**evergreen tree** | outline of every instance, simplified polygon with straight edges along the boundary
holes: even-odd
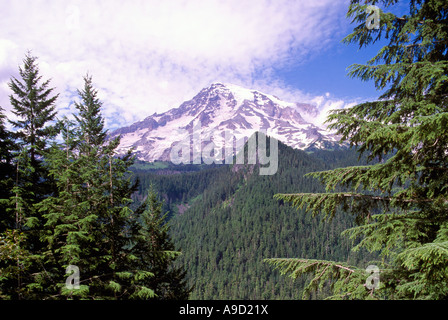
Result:
[[[41,79],[35,58],[28,53],[20,70],[23,82],[13,78],[10,84],[13,93],[10,97],[18,121],[10,121],[17,130],[13,135],[7,131],[4,125],[4,117],[0,110],[0,184],[6,188],[0,191],[0,298],[5,299],[57,299],[76,298],[99,299],[147,299],[156,297],[162,299],[186,298],[189,292],[182,289],[184,274],[178,269],[170,267],[177,254],[167,238],[167,227],[152,213],[148,215],[143,208],[141,221],[130,207],[132,203],[131,196],[137,189],[137,182],[132,182],[129,167],[135,162],[130,149],[122,158],[115,155],[121,138],[108,140],[101,113],[102,103],[98,98],[90,76],[84,77],[84,90],[78,90],[80,101],[74,104],[78,111],[73,122],[65,118],[52,124],[56,114],[54,104],[58,96],[50,97],[53,89],[48,89],[49,81],[39,84]],[[70,270],[77,270],[80,282],[72,286]],[[62,134],[62,142],[52,140],[58,133]],[[146,246],[146,242],[156,238],[154,246]],[[157,210],[152,202],[151,209]]]
[[[55,143],[44,156],[49,168],[49,176],[54,179],[56,186],[55,194],[45,199],[36,205],[45,220],[45,228],[40,236],[46,245],[44,255],[46,277],[40,277],[40,288],[46,288],[41,293],[43,297],[59,298],[65,295],[72,297],[77,296],[86,297],[89,290],[87,285],[81,284],[78,290],[66,290],[64,270],[72,264],[88,275],[89,265],[95,263],[96,244],[93,229],[94,222],[97,217],[96,213],[88,210],[89,206],[84,193],[80,172],[85,169],[85,160],[79,156],[77,149],[78,141],[73,122],[65,118],[58,123],[63,141],[62,143]]]
[[[56,181],[58,194],[41,202],[39,206],[46,219],[46,234],[45,239],[48,244],[47,262],[59,270],[55,283],[62,295],[96,298],[120,298],[128,290],[122,287],[121,280],[125,281],[133,275],[127,272],[132,262],[132,257],[124,247],[130,243],[130,236],[126,232],[132,212],[129,207],[131,194],[135,191],[135,187],[126,176],[128,168],[134,160],[129,151],[123,158],[114,157],[114,153],[119,143],[119,138],[107,142],[107,132],[104,128],[104,120],[101,115],[102,104],[97,97],[97,92],[93,87],[91,77],[84,77],[84,87],[82,91],[78,90],[81,101],[75,105],[79,112],[75,117],[77,129],[66,119],[60,124],[64,139],[64,144],[54,146],[46,158],[51,168],[51,174]],[[81,287],[76,290],[67,289],[61,275],[64,276],[63,270],[72,264],[82,272]]]
[[[13,144],[9,150],[10,154],[5,153],[6,158],[4,163],[9,169],[13,168],[8,163],[12,153],[12,163],[14,167],[9,173],[6,182],[9,189],[4,191],[10,196],[8,201],[1,201],[7,206],[3,217],[7,222],[7,227],[14,230],[8,230],[2,235],[3,239],[1,251],[6,252],[12,248],[17,252],[28,253],[16,255],[12,254],[7,257],[15,256],[15,259],[6,259],[3,263],[4,270],[9,270],[1,280],[2,291],[6,297],[21,298],[30,293],[35,282],[35,276],[41,268],[41,252],[43,244],[40,240],[40,234],[43,224],[43,220],[34,206],[54,191],[51,179],[48,179],[48,171],[42,158],[50,142],[57,134],[55,127],[51,123],[56,116],[55,103],[58,95],[51,96],[54,89],[49,87],[50,79],[41,83],[42,78],[39,74],[36,58],[28,51],[23,62],[23,67],[19,67],[20,80],[14,77],[8,84],[13,93],[9,96],[13,112],[18,118],[14,121],[8,119],[15,129],[12,135]],[[10,281],[16,282],[14,286]]]
[[[114,156],[120,138],[108,142],[101,111],[102,105],[93,86],[91,77],[85,76],[83,91],[78,91],[81,101],[75,105],[79,111],[74,122],[64,119],[59,122],[63,143],[55,143],[44,156],[57,187],[56,194],[40,202],[37,206],[45,219],[45,229],[41,236],[46,245],[43,261],[44,268],[34,286],[39,295],[52,299],[71,298],[96,299],[148,299],[156,297],[165,298],[183,297],[176,287],[176,280],[180,284],[182,274],[168,268],[175,255],[170,246],[164,243],[166,231],[162,225],[157,225],[158,221],[146,226],[144,210],[142,210],[142,223],[138,222],[138,214],[131,210],[131,195],[135,192],[137,183],[131,183],[131,176],[128,171],[134,159],[130,151],[122,157]],[[79,270],[80,281],[78,289],[65,285],[71,275],[63,273],[66,268]],[[161,237],[161,246],[146,246],[152,236]],[[160,264],[151,265],[148,258],[160,257]],[[162,259],[162,254],[170,256]],[[166,267],[165,274],[160,270]]]
[[[48,177],[48,172],[42,160],[43,155],[51,141],[58,134],[55,126],[51,123],[56,117],[55,105],[58,95],[51,96],[54,88],[49,88],[50,79],[41,83],[42,78],[39,74],[37,59],[28,52],[23,61],[23,68],[19,67],[20,80],[13,76],[8,84],[13,93],[9,96],[13,114],[17,115],[17,120],[13,121],[8,119],[15,129],[13,136],[18,147],[14,154],[15,176],[15,182],[11,204],[15,212],[15,228],[21,229],[25,223],[28,229],[38,228],[41,223],[40,218],[34,210],[34,205],[44,198],[53,191],[51,181]]]
[[[174,265],[176,259],[180,252],[175,250],[174,245],[170,239],[169,234],[169,226],[166,220],[167,214],[162,214],[163,203],[158,200],[156,193],[151,186],[148,192],[147,197],[140,207],[136,211],[138,218],[134,227],[135,233],[133,250],[139,258],[137,263],[141,269],[146,269],[153,275],[144,281],[145,285],[154,291],[153,297],[159,300],[183,300],[188,299],[191,289],[187,285],[185,281],[185,273],[182,268]]]
[[[359,25],[343,40],[347,43],[357,43],[360,48],[384,39],[389,42],[365,65],[355,64],[350,67],[350,75],[366,81],[373,80],[377,88],[385,91],[376,101],[363,103],[353,107],[340,110],[334,110],[327,120],[332,128],[370,160],[370,165],[357,166],[313,173],[313,177],[319,178],[326,186],[326,193],[278,194],[276,198],[291,202],[296,208],[305,208],[315,215],[321,213],[330,220],[338,213],[338,207],[355,215],[359,225],[343,232],[358,242],[354,250],[363,248],[380,253],[383,260],[371,263],[378,266],[377,274],[368,276],[364,268],[333,261],[304,259],[269,259],[268,262],[294,278],[306,273],[315,274],[307,288],[307,294],[322,287],[331,279],[332,298],[444,299],[448,298],[448,251],[447,178],[448,116],[448,3],[444,0],[409,0],[409,13],[400,17],[386,10],[395,5],[398,1],[366,1],[352,0],[347,13]],[[380,11],[379,28],[368,28],[366,24],[368,4],[381,4],[386,8]]]
[[[5,125],[5,116],[0,107],[0,299],[6,299],[11,297],[10,288],[18,289],[21,288],[21,273],[24,268],[23,262],[28,256],[28,252],[23,248],[25,239],[24,234],[14,229],[16,222],[14,213],[9,208],[10,201],[9,198],[13,196],[12,190],[14,185],[15,177],[15,173],[13,161],[13,153],[18,151],[13,139],[12,133],[8,131]]]
[[[22,148],[28,150],[30,161],[30,165],[33,170],[33,187],[36,192],[40,180],[45,174],[40,168],[42,152],[45,151],[48,144],[57,134],[55,126],[50,124],[54,120],[57,113],[55,103],[59,95],[50,96],[55,88],[49,88],[50,79],[40,84],[42,78],[39,74],[39,69],[37,63],[37,57],[32,56],[28,51],[23,62],[23,68],[19,67],[20,80],[12,76],[9,86],[13,93],[10,97],[10,102],[13,107],[12,112],[19,118],[15,121],[9,120],[16,130],[15,135]]]
[[[98,157],[106,146],[106,140],[107,132],[104,127],[104,120],[101,114],[102,103],[97,96],[97,91],[93,88],[91,76],[86,75],[84,78],[84,87],[82,91],[78,89],[78,94],[82,101],[75,103],[75,106],[78,110],[78,115],[75,114],[76,122],[79,127],[80,142],[79,147],[81,154],[88,156],[96,156]],[[119,141],[118,137],[115,141]]]
[[[0,233],[3,232],[8,228],[14,228],[14,216],[6,212],[9,203],[9,199],[12,195],[11,191],[12,191],[14,180],[13,152],[17,151],[17,147],[14,142],[11,132],[8,131],[5,125],[6,116],[3,114],[3,110],[0,106]]]

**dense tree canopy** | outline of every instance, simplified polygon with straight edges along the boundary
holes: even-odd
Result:
[[[181,174],[186,168],[167,164],[167,168],[148,170],[134,169],[141,183],[143,197],[147,185],[154,184],[166,201],[166,208],[175,213],[170,222],[172,240],[181,248],[183,253],[178,259],[186,268],[187,279],[194,288],[191,294],[192,299],[300,299],[305,286],[304,279],[294,281],[280,277],[279,272],[275,272],[262,260],[274,256],[294,257],[298,255],[326,259],[343,259],[357,265],[366,266],[366,252],[350,253],[350,240],[339,235],[343,230],[353,225],[353,218],[341,216],[331,225],[304,215],[298,219],[294,209],[287,203],[280,203],[272,197],[277,192],[292,192],[299,189],[305,192],[324,191],[319,182],[303,176],[306,172],[328,169],[340,166],[355,165],[358,161],[356,153],[351,151],[315,151],[312,155],[299,150],[294,150],[279,142],[279,164],[277,174],[270,176],[260,176],[256,165],[223,165],[213,168],[206,166],[200,171],[195,170]],[[323,294],[319,293],[312,298],[322,298]]]

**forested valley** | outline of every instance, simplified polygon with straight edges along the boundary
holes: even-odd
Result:
[[[301,257],[351,262],[365,268],[366,261],[374,256],[364,251],[351,253],[352,241],[340,235],[342,231],[354,225],[354,217],[348,213],[343,213],[330,223],[325,223],[319,218],[295,209],[287,203],[273,198],[275,193],[318,192],[323,189],[318,180],[303,176],[309,172],[323,170],[360,163],[355,150],[319,151],[309,153],[291,148],[279,142],[279,167],[277,173],[271,176],[258,175],[259,166],[241,164],[214,166],[178,166],[161,163],[151,169],[142,170],[143,164],[137,164],[131,168],[140,182],[138,197],[143,197],[152,183],[165,202],[164,209],[170,213],[171,239],[182,252],[177,261],[185,266],[189,283],[193,288],[191,299],[301,299],[304,286],[310,279],[306,276],[294,281],[281,276],[277,270],[273,270],[263,259],[277,257]],[[309,298],[323,298],[327,293],[324,287],[322,292],[315,293]]]

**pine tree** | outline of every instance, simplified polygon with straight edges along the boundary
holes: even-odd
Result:
[[[45,220],[44,229],[40,238],[45,242],[44,263],[45,276],[40,277],[40,287],[47,289],[41,293],[43,297],[57,299],[66,296],[71,297],[87,297],[88,291],[88,286],[83,284],[76,290],[66,290],[66,276],[64,271],[70,266],[76,266],[85,272],[94,261],[95,249],[95,240],[92,228],[97,215],[93,212],[89,212],[87,203],[83,192],[83,183],[80,172],[85,169],[85,162],[77,151],[78,142],[73,122],[65,118],[58,122],[63,141],[62,143],[55,143],[45,155],[45,160],[49,168],[49,176],[55,180],[56,192],[36,205]]]
[[[12,76],[9,86],[13,93],[10,97],[10,102],[13,107],[12,111],[19,119],[15,121],[9,120],[12,125],[17,129],[16,135],[22,146],[29,146],[29,152],[32,168],[38,168],[39,160],[49,141],[57,135],[55,127],[49,123],[54,120],[57,113],[55,103],[59,95],[50,96],[55,88],[48,88],[50,80],[47,80],[40,84],[42,78],[39,74],[39,69],[37,63],[37,57],[32,56],[28,51],[23,62],[23,68],[19,67],[20,80]]]
[[[87,75],[84,78],[84,86],[83,90],[78,90],[78,94],[82,101],[75,103],[75,106],[78,110],[79,114],[74,116],[79,127],[80,141],[79,147],[81,154],[88,156],[99,156],[104,147],[105,147],[107,132],[104,127],[104,120],[101,114],[102,103],[97,96],[97,91],[93,87],[91,76]]]
[[[128,272],[132,257],[125,249],[130,240],[127,230],[132,211],[129,207],[131,202],[130,198],[136,187],[130,183],[130,178],[126,176],[128,167],[134,162],[130,152],[120,158],[113,156],[119,142],[119,138],[107,142],[107,133],[101,113],[102,104],[97,97],[97,92],[93,87],[91,77],[87,76],[84,79],[84,89],[78,91],[81,101],[75,104],[79,112],[72,123],[66,119],[60,123],[64,141],[63,145],[55,145],[47,155],[46,159],[51,169],[51,176],[55,179],[58,191],[57,195],[47,198],[38,205],[46,220],[46,231],[45,240],[48,245],[47,262],[55,267],[56,298],[61,296],[88,298],[121,298],[128,289],[122,285],[133,275]],[[75,266],[80,270],[82,278],[80,288],[73,290],[65,285],[63,270],[70,266]]]
[[[175,266],[175,261],[180,252],[175,250],[174,245],[170,239],[169,234],[169,225],[166,220],[167,214],[162,214],[163,203],[159,201],[157,195],[152,185],[148,192],[147,197],[140,207],[136,211],[137,220],[134,225],[134,243],[133,250],[139,258],[138,263],[140,268],[152,274],[152,276],[146,278],[144,284],[153,291],[153,295],[148,297],[160,300],[187,300],[192,289],[187,286],[185,279],[186,272],[179,266]]]
[[[85,76],[83,90],[77,90],[81,100],[75,105],[79,112],[73,122],[65,118],[57,122],[54,129],[61,134],[61,138],[42,149],[35,149],[36,163],[44,163],[47,174],[44,179],[53,181],[53,191],[40,199],[33,199],[31,179],[22,179],[34,171],[32,164],[30,146],[25,146],[15,155],[14,176],[17,180],[12,192],[9,213],[15,217],[13,229],[0,233],[0,298],[5,299],[146,299],[156,298],[165,299],[186,298],[189,292],[183,288],[184,273],[170,266],[177,255],[167,238],[167,228],[156,213],[147,214],[145,208],[136,214],[131,209],[131,197],[137,188],[137,182],[133,182],[129,169],[135,160],[130,149],[124,156],[116,157],[116,151],[121,139],[108,140],[101,112],[102,103],[97,97],[97,91],[93,87],[91,77]],[[79,282],[72,283],[71,270],[76,270]],[[157,245],[147,245],[151,239],[156,239]],[[161,209],[152,202],[151,211]],[[137,218],[141,212],[142,219]]]
[[[23,61],[23,68],[19,67],[20,80],[13,76],[8,84],[13,93],[9,96],[13,112],[18,120],[8,120],[13,126],[15,130],[13,136],[18,147],[14,155],[15,175],[14,194],[11,198],[12,204],[15,208],[16,224],[15,228],[20,229],[26,224],[28,229],[38,228],[40,224],[40,218],[36,213],[33,206],[52,192],[52,184],[48,177],[48,172],[42,160],[42,156],[53,138],[57,136],[57,131],[52,122],[56,117],[55,105],[58,95],[51,96],[54,88],[49,88],[50,79],[40,83],[43,77],[39,75],[37,59],[28,52]]]
[[[48,179],[48,171],[42,157],[52,139],[58,134],[52,122],[56,116],[55,103],[58,95],[51,96],[54,89],[49,87],[50,79],[41,83],[42,78],[39,74],[37,59],[28,52],[23,61],[23,67],[19,67],[20,80],[13,76],[8,84],[13,93],[9,96],[13,112],[18,120],[8,120],[15,130],[12,134],[13,148],[10,149],[14,168],[8,173],[10,189],[6,191],[9,195],[9,201],[2,201],[6,206],[6,216],[9,221],[8,227],[14,230],[7,230],[3,236],[5,240],[2,250],[14,247],[17,252],[27,252],[26,259],[22,259],[25,255],[17,255],[16,261],[10,260],[14,267],[5,262],[4,268],[13,270],[17,273],[7,272],[8,276],[1,280],[5,283],[5,296],[10,297],[21,298],[28,294],[35,283],[35,274],[39,273],[42,245],[40,238],[43,220],[36,210],[35,205],[53,191],[52,179]],[[7,285],[12,278],[17,278],[16,286]]]
[[[5,116],[0,107],[0,299],[9,299],[12,295],[11,288],[17,289],[21,288],[21,273],[25,266],[23,261],[27,259],[30,254],[24,248],[25,235],[15,228],[16,222],[14,211],[9,209],[10,199],[13,195],[12,191],[15,179],[15,168],[13,162],[13,153],[17,151],[17,146],[14,141],[12,133],[8,131],[5,125]]]
[[[129,206],[131,202],[131,195],[135,190],[136,186],[131,184],[126,176],[128,168],[134,162],[130,152],[120,158],[114,157],[114,153],[119,143],[119,138],[107,142],[107,132],[104,128],[104,120],[101,114],[102,103],[97,97],[97,92],[93,87],[91,77],[86,76],[83,90],[78,92],[82,102],[75,104],[80,113],[75,116],[76,122],[79,127],[77,148],[79,152],[81,175],[83,200],[86,205],[84,215],[92,219],[91,234],[94,240],[91,244],[97,252],[91,256],[95,262],[83,260],[86,264],[85,276],[95,279],[90,286],[90,295],[114,298],[122,298],[126,291],[125,284],[132,275],[128,272],[132,257],[124,249],[130,242],[127,231],[132,212]]]
[[[333,111],[327,120],[343,140],[358,148],[360,155],[367,155],[370,164],[313,173],[313,177],[320,179],[326,186],[326,193],[278,194],[276,198],[291,202],[296,208],[305,208],[314,215],[322,214],[330,220],[342,211],[354,214],[359,225],[343,232],[357,242],[354,251],[363,248],[380,253],[381,261],[371,263],[379,267],[375,275],[366,273],[365,266],[360,267],[341,262],[305,259],[267,259],[269,263],[295,279],[305,273],[315,274],[305,291],[306,295],[326,285],[331,279],[332,298],[444,299],[448,298],[448,246],[447,183],[448,111],[448,3],[444,0],[410,0],[408,14],[401,16],[385,11],[395,5],[398,1],[366,1],[352,0],[347,13],[358,25],[343,41],[347,43],[357,43],[361,48],[385,39],[388,43],[365,65],[357,64],[351,65],[349,75],[366,81],[373,80],[377,89],[385,91],[376,101],[362,103],[351,108]],[[366,23],[369,14],[367,10],[369,4],[382,4],[384,9],[380,10],[379,28],[367,28]]]
[[[93,88],[91,76],[85,76],[83,91],[79,90],[80,102],[76,103],[76,107],[79,111],[74,122],[64,118],[59,124],[63,142],[54,144],[50,151],[44,155],[57,188],[56,194],[40,202],[37,206],[45,219],[45,231],[41,237],[46,242],[46,248],[44,262],[45,272],[41,272],[36,289],[47,288],[39,293],[43,296],[55,299],[67,298],[100,299],[148,299],[156,297],[175,297],[183,293],[176,291],[177,287],[169,282],[173,288],[156,293],[156,287],[165,286],[168,278],[174,283],[181,275],[176,270],[167,272],[162,278],[160,268],[168,268],[168,257],[160,260],[159,269],[153,270],[146,257],[162,256],[162,253],[171,256],[175,254],[168,245],[163,244],[163,248],[147,246],[148,232],[159,237],[167,234],[162,226],[151,224],[149,230],[137,220],[138,213],[131,211],[131,195],[135,192],[137,184],[132,182],[128,169],[133,163],[134,159],[130,151],[122,157],[116,157],[115,153],[119,143],[119,138],[109,141],[101,113],[102,103],[97,97],[97,91]],[[80,273],[79,288],[73,288],[66,285],[69,274],[65,274],[64,270],[75,267]],[[161,276],[150,281],[154,276]],[[148,252],[140,249],[153,250]]]
[[[11,191],[13,187],[14,177],[13,152],[17,152],[17,147],[14,142],[12,132],[8,131],[5,125],[6,116],[3,114],[3,110],[0,106],[0,233],[5,231],[8,227],[10,229],[14,227],[14,216],[6,212],[9,203],[9,199],[12,195]]]

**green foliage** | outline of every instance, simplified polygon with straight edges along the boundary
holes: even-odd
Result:
[[[50,98],[53,88],[48,88],[49,84],[49,80],[45,81],[41,84],[39,84],[42,77],[39,74],[39,69],[36,62],[37,58],[32,56],[30,52],[28,52],[23,62],[25,66],[19,68],[19,73],[23,81],[21,81],[13,77],[8,85],[14,94],[10,96],[10,101],[13,108],[12,112],[19,118],[17,121],[9,121],[14,127],[20,129],[15,133],[24,145],[30,146],[30,156],[33,167],[37,158],[45,148],[48,139],[54,138],[57,133],[53,126],[48,124],[56,117],[55,104],[58,94]]]
[[[151,273],[151,277],[146,277],[150,273],[146,273],[142,279],[147,287],[151,288],[153,297],[160,300],[171,299],[187,299],[191,291],[184,279],[185,273],[182,267],[172,265],[181,253],[175,250],[174,246],[170,239],[169,232],[170,228],[166,221],[166,214],[162,214],[163,203],[158,198],[152,187],[148,190],[146,199],[136,211],[139,217],[137,224],[138,230],[133,242],[133,250],[139,253],[140,257],[137,263],[142,269],[146,268]]]
[[[365,269],[354,267],[344,263],[331,261],[310,259],[298,259],[294,258],[286,259],[275,259],[265,259],[266,262],[272,265],[275,269],[279,269],[282,275],[289,275],[291,278],[296,279],[301,276],[309,274],[314,275],[304,289],[303,298],[312,297],[312,293],[318,291],[329,290],[333,294],[328,298],[337,300],[349,298],[352,299],[368,299],[372,298],[371,291],[365,290],[365,285],[367,277]]]
[[[39,240],[39,234],[42,227],[43,219],[36,210],[35,205],[53,191],[53,185],[51,179],[47,179],[48,172],[42,157],[48,147],[48,142],[56,136],[57,130],[51,123],[56,115],[55,108],[55,103],[58,96],[51,96],[53,89],[49,87],[49,80],[42,82],[38,67],[36,62],[37,58],[28,53],[23,61],[23,67],[19,67],[19,72],[21,79],[13,78],[8,84],[13,94],[9,96],[13,114],[17,117],[15,121],[8,120],[13,126],[15,132],[7,132],[2,121],[6,118],[1,115],[1,167],[4,171],[0,175],[2,190],[0,194],[1,232],[11,229],[27,233],[20,245],[24,252],[30,252],[29,257],[17,265],[15,278],[17,278],[13,287],[13,278],[4,279],[5,286],[1,286],[2,295],[6,297],[20,298],[28,294],[34,275],[39,267],[41,244]],[[8,269],[9,265],[5,262],[5,268]]]
[[[383,286],[373,296],[391,299],[445,299],[447,295],[446,287],[440,284],[446,282],[447,272],[446,240],[447,208],[446,153],[448,141],[447,130],[447,105],[448,43],[447,2],[441,0],[409,1],[409,14],[400,17],[384,10],[395,5],[396,1],[369,1],[361,5],[360,1],[352,0],[347,14],[357,25],[352,33],[343,40],[347,43],[357,43],[360,48],[384,39],[389,41],[366,65],[356,64],[350,67],[350,76],[374,81],[377,88],[384,91],[377,101],[362,103],[351,108],[335,110],[328,116],[329,127],[333,129],[370,161],[369,166],[360,166],[317,172],[310,174],[326,185],[325,193],[278,194],[275,198],[291,202],[293,206],[310,211],[315,215],[323,213],[324,217],[335,218],[339,209],[355,215],[358,226],[347,230],[343,233],[360,242],[353,249],[363,248],[379,252],[388,268],[381,272]],[[367,4],[382,4],[386,9],[381,10],[379,30],[365,28]],[[347,298],[359,298],[356,280],[351,280],[341,287]],[[283,272],[295,274],[303,269],[298,259],[296,267],[282,268]],[[281,265],[281,260],[269,260],[275,265]],[[329,280],[333,275],[327,274]]]
[[[22,273],[29,268],[30,260],[30,254],[24,247],[26,235],[18,230],[7,230],[0,235],[0,282],[11,285],[17,286],[17,294],[20,296],[23,290],[21,283]],[[0,299],[7,299],[10,297],[2,292],[0,292]]]
[[[302,177],[306,172],[322,169],[330,169],[334,163],[341,165],[353,165],[358,163],[356,153],[348,151],[320,151],[309,155],[304,152],[292,149],[279,142],[279,165],[277,173],[271,176],[260,176],[256,165],[225,165],[182,174],[174,173],[159,175],[155,172],[135,172],[142,186],[153,184],[171,208],[180,207],[185,209],[170,218],[171,229],[170,234],[173,240],[182,250],[182,254],[178,258],[178,263],[186,267],[188,282],[195,287],[191,294],[191,299],[300,299],[306,282],[302,279],[294,281],[282,277],[263,261],[267,258],[278,256],[295,257],[298,253],[308,258],[313,256],[328,260],[335,259],[344,259],[354,264],[364,266],[365,252],[350,254],[348,250],[350,242],[338,235],[346,228],[353,225],[352,217],[334,219],[336,224],[326,225],[322,220],[303,215],[299,217],[288,203],[280,203],[272,198],[275,193],[283,191],[290,192],[299,186],[302,191],[317,191],[322,189],[319,183],[308,177]],[[326,286],[322,292],[310,294],[316,299],[329,290]]]
[[[160,205],[153,201],[151,210],[133,211],[131,197],[138,185],[131,181],[129,169],[134,160],[130,151],[122,157],[115,157],[115,151],[121,139],[108,140],[101,112],[101,105],[89,75],[84,78],[84,89],[78,92],[81,99],[75,106],[79,112],[74,116],[75,122],[65,118],[50,126],[45,123],[54,119],[55,113],[53,104],[56,98],[47,99],[53,89],[47,89],[48,81],[39,87],[38,69],[34,57],[27,55],[24,70],[20,69],[25,85],[16,79],[11,80],[11,89],[20,98],[10,97],[17,115],[22,118],[14,124],[20,129],[13,135],[4,130],[3,117],[0,113],[0,142],[2,162],[14,171],[0,175],[2,185],[9,186],[10,191],[2,193],[0,244],[0,298],[5,299],[166,299],[187,298],[189,293],[183,286],[183,274],[180,267],[171,268],[177,253],[167,237],[168,226],[160,223],[163,219],[155,214]],[[65,285],[72,280],[65,272],[74,266],[79,272],[76,287]],[[158,240],[159,246],[148,245],[155,236]],[[148,257],[157,257],[157,261],[150,265]],[[55,132],[60,132],[62,139],[55,141]]]
[[[13,157],[12,153],[17,151],[17,146],[14,141],[12,133],[7,130],[5,123],[6,118],[1,107],[0,108],[0,233],[4,231],[8,228],[12,228],[14,225],[14,217],[7,212],[10,197],[13,197],[12,189],[14,185],[14,170]]]

